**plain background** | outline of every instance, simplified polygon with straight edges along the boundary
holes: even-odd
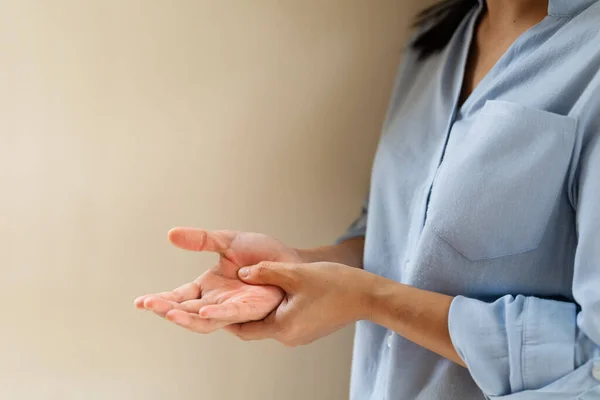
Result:
[[[330,243],[354,219],[368,186],[370,165],[410,18],[420,6],[404,0],[213,0],[0,0],[0,399],[265,400],[347,399],[351,352],[352,326],[306,347],[289,349],[273,342],[243,343],[221,332],[207,336],[194,335],[132,307],[132,299],[143,293],[169,289],[200,274],[216,260],[213,255],[191,254],[169,247],[165,232],[175,224],[266,232],[298,247]]]

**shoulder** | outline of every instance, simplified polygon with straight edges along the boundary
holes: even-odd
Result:
[[[576,97],[570,114],[577,117],[580,122],[580,127],[589,130],[589,124],[593,121],[592,125],[598,121],[596,116],[600,111],[600,0],[596,0],[593,4],[578,14],[570,17],[562,17],[568,19],[561,28],[548,40],[549,50],[546,54],[546,60],[555,64],[555,71],[554,78],[561,81],[569,88],[568,92]]]
[[[555,18],[566,18],[568,19],[560,33],[562,38],[570,41],[571,45],[576,46],[584,46],[589,45],[590,49],[594,48],[596,53],[600,53],[600,2],[598,0],[581,12],[573,16],[565,17],[556,16]]]

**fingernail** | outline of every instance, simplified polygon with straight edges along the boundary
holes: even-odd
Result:
[[[245,268],[241,268],[238,273],[240,277],[245,278],[243,277],[248,277],[250,272],[250,268],[244,267]]]

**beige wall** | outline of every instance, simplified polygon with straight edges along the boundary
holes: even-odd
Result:
[[[273,342],[243,343],[221,333],[205,336],[191,334],[132,308],[132,298],[148,291],[168,289],[203,272],[214,260],[212,255],[185,254],[168,246],[166,232],[172,225],[263,231],[300,247],[330,242],[351,220],[367,187],[370,161],[405,34],[406,23],[415,7],[402,0],[225,0],[36,0],[0,0],[0,399],[112,399],[294,400],[346,398],[351,354],[351,328],[304,348],[288,349]]]

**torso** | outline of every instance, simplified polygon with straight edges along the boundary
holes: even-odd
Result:
[[[574,256],[577,240],[571,192],[583,135],[588,134],[591,128],[575,123],[579,109],[600,85],[597,79],[591,83],[599,67],[600,5],[586,15],[567,18],[552,15],[537,26],[535,20],[492,35],[485,24],[475,25],[475,13],[460,28],[445,51],[423,62],[410,52],[406,55],[394,92],[373,168],[366,226],[365,270],[422,289],[485,300],[496,299],[508,293],[524,293],[540,297],[561,296],[571,300]],[[404,400],[468,400],[485,398],[467,370],[426,350],[375,324],[363,321],[357,323],[352,375],[352,400]],[[570,45],[572,40],[585,43],[576,49]]]

